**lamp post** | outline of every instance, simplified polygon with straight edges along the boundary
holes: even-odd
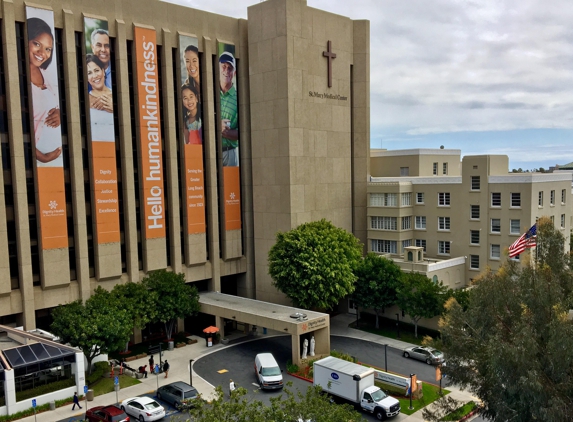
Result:
[[[190,359],[189,362],[190,380],[190,386],[193,386],[193,373],[192,364],[194,360],[195,359]]]
[[[396,313],[396,320],[397,338],[400,339],[399,321],[399,313]]]
[[[410,374],[410,403],[409,410],[413,410],[414,409],[412,401],[413,391],[413,378],[415,374]]]

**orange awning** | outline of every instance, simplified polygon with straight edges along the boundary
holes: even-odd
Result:
[[[202,331],[205,333],[209,333],[207,334],[215,333],[219,331],[219,328],[218,328],[214,326],[209,326]]]

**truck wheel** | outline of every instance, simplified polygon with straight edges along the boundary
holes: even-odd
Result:
[[[378,420],[384,420],[386,415],[385,416],[385,412],[381,409],[377,409],[376,411],[375,409],[375,416],[377,419]]]
[[[410,356],[408,352],[404,352],[403,355],[405,358],[409,358],[409,356]]]

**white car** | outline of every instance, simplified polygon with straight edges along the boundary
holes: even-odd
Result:
[[[125,411],[129,415],[136,417],[140,421],[156,421],[165,417],[165,409],[155,400],[149,397],[144,396],[140,397],[135,397],[124,400],[121,404],[121,409]]]

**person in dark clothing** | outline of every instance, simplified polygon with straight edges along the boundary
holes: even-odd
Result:
[[[153,372],[154,368],[154,357],[152,354],[149,359],[149,367],[151,372]]]
[[[143,365],[145,366],[140,366],[139,369],[139,373],[144,374],[144,377],[147,378],[148,371],[146,369],[147,365]]]
[[[163,378],[167,378],[168,376],[168,374],[170,366],[167,361],[167,359],[164,363],[163,368],[163,372],[165,373],[165,377]]]
[[[74,395],[73,400],[73,404],[72,411],[75,410],[75,406],[77,405],[80,409],[82,409],[81,405],[79,403],[79,398],[77,392],[75,392]]]

